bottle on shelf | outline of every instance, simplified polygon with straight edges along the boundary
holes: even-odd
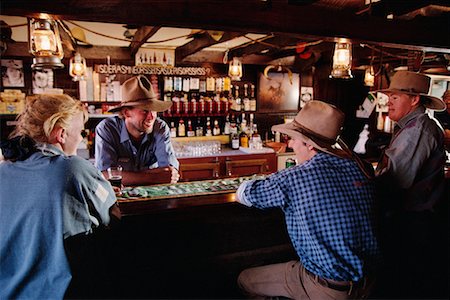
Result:
[[[177,135],[177,130],[175,126],[173,121],[171,122],[170,131],[170,137],[176,137]]]
[[[239,95],[239,86],[235,86],[235,99],[234,97],[235,105],[235,111],[241,111],[241,99]]]
[[[240,141],[239,137],[237,133],[238,132],[235,132],[231,134],[231,147],[233,150],[237,150],[239,149]]]
[[[189,106],[188,95],[187,93],[185,94],[184,95],[182,99],[182,113],[185,115],[189,115],[190,111],[189,110]]]
[[[226,92],[230,92],[231,90],[231,78],[229,77],[224,77],[223,82],[223,91]]]
[[[172,108],[172,114],[176,116],[179,116],[181,113],[181,103],[180,99],[176,93],[172,99],[173,103]]]
[[[229,135],[230,133],[230,123],[229,116],[227,113],[224,127],[224,133],[225,135]]]
[[[195,130],[194,132],[193,127],[190,119],[189,118],[188,123],[187,136],[190,137],[191,137],[195,136]]]
[[[180,77],[173,77],[173,90],[176,91],[180,91],[181,93],[182,89],[182,78]]]
[[[251,90],[250,107],[250,111],[256,111],[256,104],[255,89],[255,85],[252,84],[251,86]]]
[[[197,120],[196,132],[196,136],[203,136],[203,127],[201,123],[201,119],[199,117]]]
[[[183,92],[188,93],[190,90],[190,78],[183,78],[183,83],[182,88]]]
[[[200,115],[204,115],[205,113],[205,101],[203,96],[200,96],[199,102],[198,106],[199,106],[198,112]]]
[[[235,116],[234,114],[231,115],[230,128],[230,134],[233,134],[238,132],[237,125],[236,121]]]
[[[217,136],[221,134],[220,126],[219,128],[219,123],[217,119],[215,119],[214,122],[213,135],[216,136]]]
[[[190,107],[190,111],[194,116],[197,115],[197,95],[196,93],[192,93],[191,96]]]
[[[242,129],[239,135],[240,146],[244,148],[248,148],[249,146],[249,137],[245,131],[243,130]]]
[[[207,77],[206,80],[206,92],[214,92],[215,90],[215,78],[213,77]]]
[[[250,100],[248,96],[248,84],[244,84],[244,97],[242,101],[243,103],[243,110],[246,111],[250,111]]]
[[[184,121],[183,119],[180,119],[178,127],[178,135],[179,137],[183,137],[186,136],[186,133]]]
[[[199,80],[199,93],[206,93],[206,80],[207,79],[203,78]]]
[[[210,117],[207,117],[206,126],[206,131],[205,136],[212,136],[212,131],[211,126]]]

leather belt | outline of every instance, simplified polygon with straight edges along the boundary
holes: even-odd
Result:
[[[306,273],[313,278],[318,283],[323,286],[339,291],[344,291],[348,293],[348,295],[350,295],[353,289],[362,286],[364,287],[366,282],[366,277],[365,277],[357,282],[349,281],[335,282],[337,281],[328,280],[317,275],[311,272],[305,268]]]

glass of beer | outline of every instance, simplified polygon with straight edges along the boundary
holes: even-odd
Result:
[[[107,169],[108,175],[108,179],[112,186],[115,186],[119,188],[120,190],[122,187],[122,170],[123,170],[122,166],[114,166],[116,167],[111,167]]]

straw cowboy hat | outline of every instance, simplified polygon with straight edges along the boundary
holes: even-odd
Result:
[[[281,124],[272,126],[272,131],[277,131],[301,140],[319,150],[334,155],[342,157],[349,157],[349,152],[341,150],[342,146],[339,137],[342,130],[345,116],[343,112],[338,109],[334,106],[324,102],[316,100],[311,100],[305,104],[305,105],[296,116],[292,122],[285,124]],[[335,143],[339,143],[339,147],[336,147]]]
[[[446,105],[440,98],[429,95],[428,96],[428,92],[430,87],[431,78],[423,74],[413,72],[409,71],[398,71],[392,76],[389,88],[376,91],[376,92],[389,93],[401,93],[411,95],[419,95],[426,101],[422,104],[427,108],[438,111],[446,110]]]
[[[130,78],[122,84],[122,101],[120,105],[109,110],[111,112],[115,112],[120,110],[125,107],[137,107],[145,109],[150,111],[161,112],[166,110],[170,108],[172,104],[172,101],[164,101],[158,100],[150,82],[145,76],[141,75]]]
[[[70,30],[71,32],[73,37],[77,42],[78,45],[87,46],[92,46],[92,44],[87,41],[84,31],[79,27],[74,27]]]

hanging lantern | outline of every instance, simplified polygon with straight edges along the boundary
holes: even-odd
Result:
[[[85,80],[84,79],[84,75],[86,71],[86,62],[85,58],[82,57],[80,53],[76,52],[74,56],[70,59],[69,74],[72,78],[73,76],[73,81]]]
[[[330,77],[335,78],[341,78],[346,79],[353,78],[351,72],[352,58],[351,43],[347,43],[346,41],[342,41],[335,44],[335,49],[333,57],[333,66]]]
[[[57,69],[65,67],[61,62],[61,60],[64,56],[63,50],[57,24],[53,19],[42,19],[28,18],[28,28],[30,53],[34,56],[33,60],[32,69],[41,69],[48,68]]]
[[[365,71],[364,82],[365,85],[370,87],[374,86],[375,74],[373,68],[373,66],[369,66]]]
[[[231,78],[231,80],[236,81],[240,81],[241,78],[243,74],[242,69],[242,65],[240,61],[237,57],[235,57],[230,61],[229,66],[228,74]]]

